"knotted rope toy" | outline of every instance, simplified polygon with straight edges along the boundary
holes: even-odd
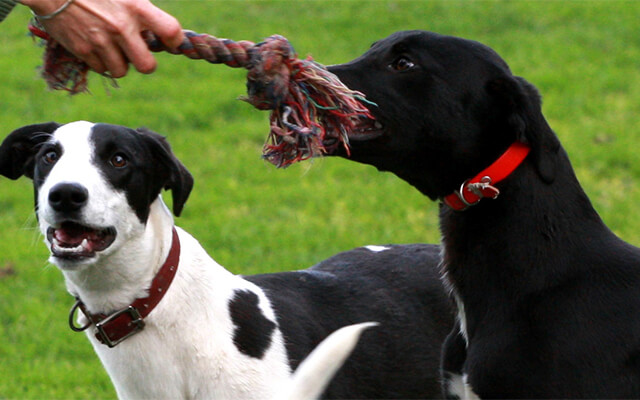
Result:
[[[249,69],[247,86],[248,96],[242,99],[261,110],[271,110],[269,135],[263,149],[263,157],[278,167],[286,167],[296,162],[333,152],[342,145],[349,154],[348,134],[356,129],[361,121],[370,121],[374,119],[363,102],[374,105],[365,99],[363,94],[348,88],[334,75],[311,58],[299,59],[291,44],[282,36],[274,35],[257,44],[249,41],[233,41],[184,30],[186,41],[175,51],[168,48],[150,31],[143,32],[143,36],[150,50],[156,52],[166,51],[172,54],[181,54],[193,59],[202,59],[215,64],[222,63],[231,67]],[[72,94],[87,91],[87,77],[90,67],[69,52],[48,35],[36,21],[29,25],[30,32],[44,41],[46,45],[42,75],[51,89],[68,91]]]

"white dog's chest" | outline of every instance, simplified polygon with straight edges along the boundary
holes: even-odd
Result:
[[[196,265],[199,256],[189,261],[189,239],[181,234],[184,255],[181,262],[184,266],[179,269],[171,288],[157,308],[147,317],[145,329],[111,349],[94,338],[94,328],[88,329],[87,334],[116,387],[119,398],[160,398],[245,399],[272,398],[289,380],[291,373],[282,335],[275,324],[275,316],[264,294],[252,284],[232,275],[211,261]],[[242,305],[247,313],[253,313],[249,323],[262,319],[262,324],[273,329],[257,343],[242,337],[243,322],[233,318],[233,305],[238,299],[238,292],[254,302]],[[254,306],[258,309],[247,309]]]
[[[113,382],[119,397],[123,399],[140,398],[169,399],[242,399],[273,398],[278,390],[287,384],[290,375],[289,370],[285,363],[275,361],[269,354],[262,360],[253,360],[236,352],[232,344],[227,344],[226,348],[216,349],[215,354],[211,354],[212,346],[185,343],[175,346],[162,346],[151,351],[147,350],[149,343],[162,343],[149,329],[111,350],[92,339],[97,352]],[[191,338],[183,337],[185,341]]]

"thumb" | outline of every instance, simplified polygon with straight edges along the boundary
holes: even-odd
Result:
[[[180,24],[176,18],[157,7],[154,6],[144,9],[143,14],[141,16],[143,24],[159,38],[165,46],[174,50],[178,48],[182,43],[184,39],[184,34]]]

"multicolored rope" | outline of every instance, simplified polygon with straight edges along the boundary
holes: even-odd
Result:
[[[150,50],[156,52],[162,51],[184,55],[192,59],[201,59],[213,63],[248,69],[248,96],[242,99],[261,110],[271,110],[269,136],[263,148],[263,157],[278,167],[285,167],[299,161],[335,151],[341,145],[348,151],[348,133],[355,129],[360,119],[374,119],[363,102],[370,104],[360,92],[350,90],[323,66],[309,58],[300,60],[288,40],[279,35],[274,35],[257,44],[249,41],[236,42],[228,39],[219,39],[209,35],[185,30],[185,41],[176,51],[169,49],[151,32],[145,32],[143,36]],[[31,24],[29,28],[32,34],[47,42],[42,73],[50,88],[66,90],[73,94],[86,91],[89,67],[53,40],[41,27]]]

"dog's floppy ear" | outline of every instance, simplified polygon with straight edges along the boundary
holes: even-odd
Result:
[[[506,75],[490,81],[487,86],[487,90],[497,102],[502,111],[501,115],[508,130],[514,134],[516,139],[531,146],[531,157],[537,169],[538,174],[544,181],[549,183],[554,180],[556,172],[556,157],[561,145],[555,134],[549,126],[542,113],[540,95],[535,87],[522,78],[514,76]]]
[[[166,138],[145,128],[138,128],[136,131],[145,139],[154,158],[158,162],[157,166],[162,174],[162,184],[164,189],[172,191],[172,198],[173,212],[176,216],[180,215],[185,204],[193,187],[194,181],[192,176],[183,164],[174,155]]]
[[[49,139],[52,133],[61,125],[55,122],[46,122],[48,123],[35,124],[22,127],[15,130],[4,140],[0,146],[0,174],[10,179],[15,180],[24,175],[33,180],[34,170],[34,158],[41,143]]]

